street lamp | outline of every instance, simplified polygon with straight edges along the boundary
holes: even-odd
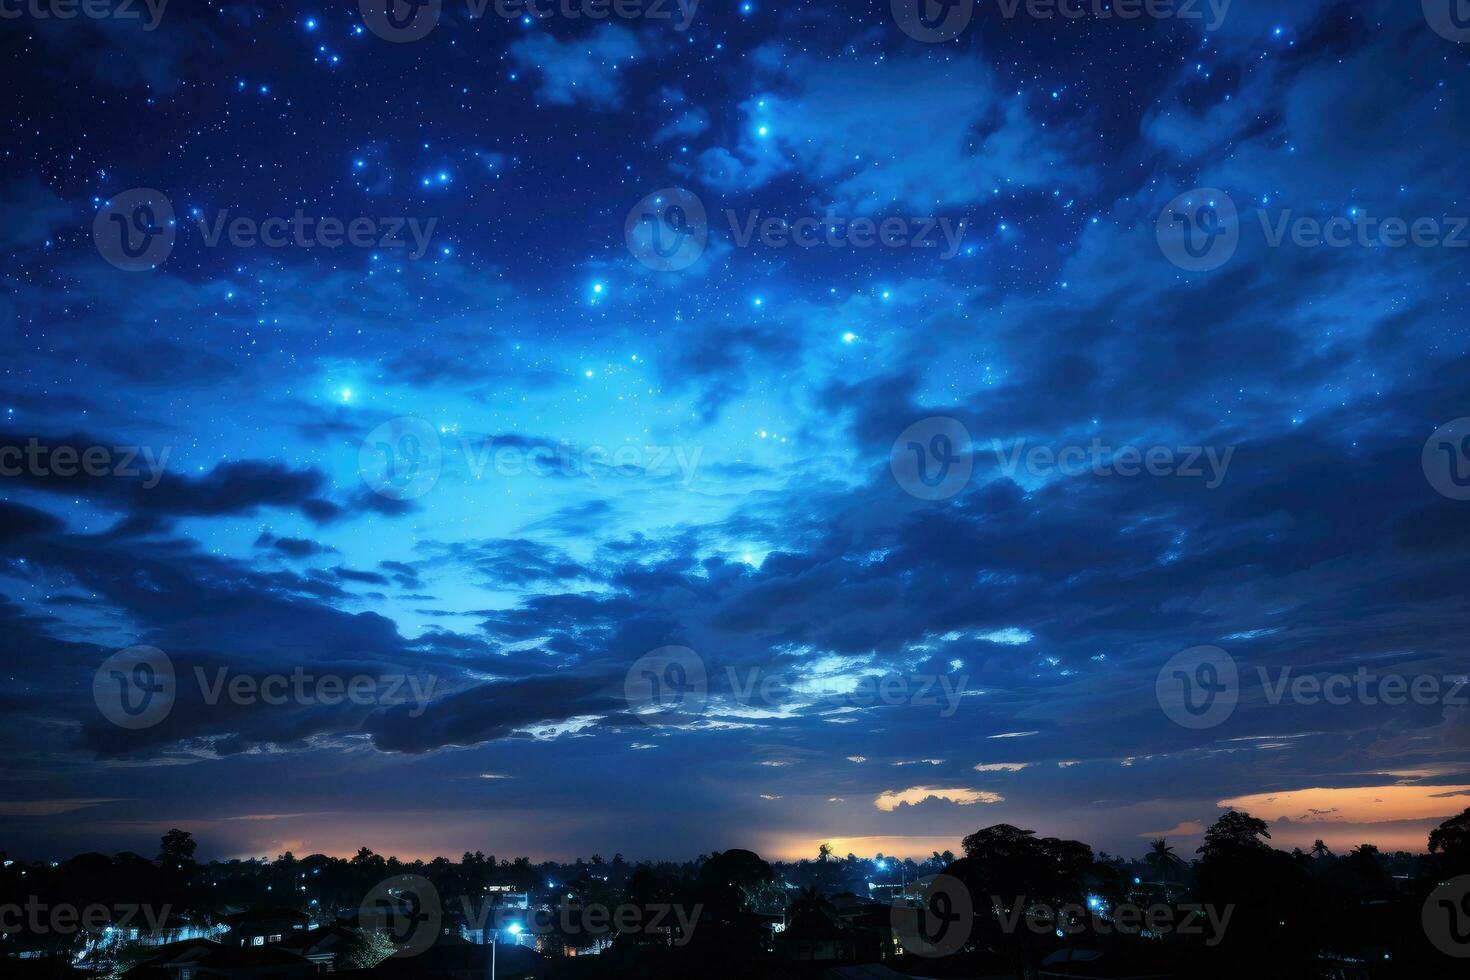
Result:
[[[501,931],[500,927],[491,927],[492,936],[492,950],[490,980],[496,980],[496,949]],[[520,923],[512,922],[504,929],[514,937],[519,937],[524,928]]]

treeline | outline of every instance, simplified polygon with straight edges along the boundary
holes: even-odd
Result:
[[[430,881],[444,910],[446,932],[477,908],[509,901],[506,892],[525,893],[529,909],[635,906],[698,910],[685,933],[632,936],[562,927],[542,950],[551,960],[580,948],[596,948],[600,976],[657,975],[761,976],[766,960],[816,951],[857,962],[883,958],[901,971],[933,976],[1013,974],[1033,978],[1058,956],[1086,952],[1141,976],[1440,976],[1458,955],[1470,953],[1470,928],[1444,890],[1464,876],[1464,913],[1470,917],[1470,812],[1469,808],[1432,831],[1422,854],[1382,853],[1367,843],[1337,854],[1320,841],[1308,851],[1275,849],[1264,821],[1235,810],[1220,816],[1191,855],[1159,839],[1138,859],[1096,853],[1084,842],[1046,837],[1007,824],[988,826],[964,838],[960,855],[936,852],[923,860],[835,855],[825,844],[809,861],[769,862],[744,849],[716,852],[685,862],[630,862],[621,855],[545,863],[467,851],[459,860],[403,861],[362,848],[352,858],[285,854],[273,859],[199,863],[191,834],[170,830],[157,856],[85,854],[57,864],[6,860],[0,874],[0,905],[166,907],[171,921],[209,926],[240,909],[286,908],[305,913],[321,925],[352,923],[367,894],[388,880],[409,874]],[[1443,906],[1452,926],[1439,935],[1430,918]],[[47,939],[9,928],[6,941]],[[58,950],[86,939],[55,936]]]

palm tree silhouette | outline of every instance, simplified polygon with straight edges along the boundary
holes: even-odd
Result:
[[[1183,862],[1174,852],[1172,846],[1168,845],[1164,837],[1151,841],[1151,850],[1145,857],[1146,862],[1153,867],[1161,882],[1169,883],[1168,873],[1171,868],[1183,867]]]

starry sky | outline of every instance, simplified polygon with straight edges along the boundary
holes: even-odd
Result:
[[[1434,28],[1417,2],[1235,1],[1213,29],[1197,18],[1032,18],[984,0],[950,40],[915,38],[887,2],[701,2],[689,17],[509,18],[449,0],[419,40],[381,38],[354,3],[171,2],[159,19],[7,17],[0,27],[8,120],[0,169],[0,446],[139,447],[136,465],[69,477],[30,465],[0,477],[0,842],[28,858],[152,847],[171,825],[194,832],[203,858],[373,849],[409,858],[482,849],[499,855],[677,857],[742,845],[769,857],[956,849],[961,835],[1003,821],[1130,855],[1165,833],[1183,854],[1229,802],[1270,820],[1275,843],[1422,848],[1427,829],[1470,804],[1470,709],[1459,703],[1274,703],[1262,673],[1464,675],[1470,504],[1433,475],[1425,440],[1470,412],[1465,250],[1270,242],[1279,220],[1469,215],[1470,46]],[[212,703],[195,678],[409,676],[433,692],[421,703]],[[1199,645],[1222,649],[1239,668],[1238,705],[1212,728],[1176,724],[1157,695],[1161,666]],[[1013,447],[1208,447],[1229,464],[1218,478],[1006,465]],[[124,728],[100,712],[93,679],[109,656],[142,644],[167,654],[178,690],[157,724]],[[1239,243],[1215,268],[1187,269],[1161,230],[1199,187],[1213,209],[1229,196]],[[699,704],[652,717],[630,694],[650,653],[671,647],[703,673]],[[131,269],[102,244],[122,194],[147,187],[167,256]],[[211,230],[296,215],[372,222],[371,242],[267,244]],[[743,229],[809,215],[850,229],[806,247]],[[936,488],[904,468],[910,446],[963,456],[963,475]],[[687,234],[698,202],[708,237],[690,263],[661,261],[652,232]],[[899,220],[897,245],[856,243],[861,220]],[[910,697],[863,697],[880,676],[908,682]]]

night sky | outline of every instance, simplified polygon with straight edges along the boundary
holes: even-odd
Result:
[[[1228,800],[1270,820],[1274,844],[1423,848],[1426,830],[1470,804],[1466,659],[1470,362],[1466,356],[1470,46],[1413,2],[1240,1],[1187,18],[1034,18],[987,0],[949,41],[912,37],[886,2],[658,4],[657,17],[513,19],[447,0],[422,39],[380,38],[354,3],[169,3],[159,19],[37,17],[47,0],[5,1],[0,251],[0,483],[0,844],[26,858],[153,848],[169,826],[193,831],[203,857],[355,852],[679,858],[739,845],[781,858],[849,851],[924,856],[999,821],[1134,856],[1160,833],[1186,854]],[[1171,657],[1204,645],[1238,669],[1228,718],[1201,727],[1160,701]],[[141,645],[163,652],[176,689],[155,724],[117,725],[103,708],[113,655]],[[1287,676],[1392,675],[1443,681],[1441,695],[1398,705],[1271,696]],[[375,679],[371,698],[247,703],[197,682],[295,675]],[[1305,244],[1281,222],[1363,218],[1430,221],[1443,242]],[[794,241],[758,230],[767,217],[843,229]],[[641,702],[649,668],[689,697]],[[282,233],[274,246],[227,230],[237,217]],[[98,453],[93,471],[67,475],[61,448]],[[161,248],[134,260],[117,252],[120,230]],[[1119,463],[1158,449],[1159,471]],[[896,231],[860,242],[864,220]]]

